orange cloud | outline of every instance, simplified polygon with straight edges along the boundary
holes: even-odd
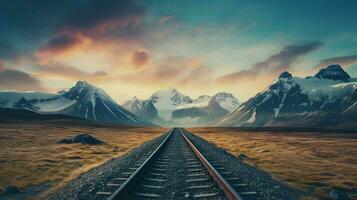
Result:
[[[60,56],[72,54],[75,52],[73,51],[79,50],[84,47],[88,46],[91,42],[91,39],[80,34],[67,33],[63,33],[53,38],[44,45],[37,50],[36,55],[43,58],[55,56]]]
[[[204,66],[198,58],[189,58],[189,59],[181,57],[168,57],[161,60],[155,62],[143,70],[137,73],[131,75],[118,77],[119,79],[133,82],[138,83],[149,83],[155,85],[170,85],[191,86],[199,84],[208,84],[212,80],[212,71],[208,67]]]
[[[77,80],[88,80],[94,82],[102,80],[104,80],[108,75],[107,73],[103,71],[99,71],[92,73],[86,72],[71,66],[56,62],[42,62],[44,63],[39,63],[37,66],[38,73],[42,75],[57,77],[76,81]]]
[[[137,67],[141,67],[145,65],[149,62],[150,58],[148,52],[144,50],[137,50],[133,53],[131,61],[133,65]]]

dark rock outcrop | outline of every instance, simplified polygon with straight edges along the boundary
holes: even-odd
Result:
[[[286,71],[284,71],[284,72],[280,74],[279,79],[282,78],[292,78],[292,74]]]
[[[88,134],[80,134],[73,137],[63,139],[57,142],[60,144],[66,144],[79,143],[83,144],[96,145],[103,144],[104,142]]]
[[[351,78],[349,74],[343,70],[343,69],[340,65],[336,64],[335,65],[331,65],[327,67],[320,70],[315,76],[316,77],[322,79],[326,79],[339,80],[346,81]]]

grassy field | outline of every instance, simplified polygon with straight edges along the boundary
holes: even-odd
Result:
[[[249,157],[244,161],[250,164],[271,173],[274,178],[281,180],[305,191],[307,195],[306,199],[326,198],[331,188],[338,187],[342,188],[348,191],[357,190],[357,134],[340,134],[336,133],[320,134],[316,133],[254,132],[239,131],[235,129],[215,128],[194,128],[189,130],[199,136],[237,156],[244,154]]]
[[[144,142],[152,139],[167,131],[167,129],[155,128],[127,128],[112,126],[89,126],[85,124],[81,124],[77,125],[65,123],[20,123],[22,124],[0,123],[0,191],[10,185],[22,188],[30,188],[33,186],[46,184],[47,189],[53,189],[66,183],[80,174],[94,167],[99,165],[112,158],[121,156]],[[102,145],[62,144],[57,144],[58,141],[66,137],[70,137],[82,133],[88,133],[106,143]]]

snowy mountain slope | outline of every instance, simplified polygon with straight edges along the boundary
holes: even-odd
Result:
[[[0,106],[5,107],[12,107],[18,102],[22,99],[26,100],[43,99],[48,99],[57,97],[59,95],[54,94],[50,94],[38,92],[25,92],[7,91],[0,91]]]
[[[354,112],[357,98],[357,82],[350,79],[348,74],[344,72],[342,68],[333,65],[319,71],[315,76],[305,78],[293,77],[290,73],[286,72],[282,73],[277,81],[268,87],[268,88],[242,104],[233,112],[220,119],[217,125],[222,126],[323,126],[334,121],[338,121],[342,122],[341,118],[344,118],[344,113]],[[332,115],[341,117],[339,119],[333,119]]]
[[[192,126],[203,125],[219,118],[237,108],[240,102],[231,94],[222,92],[215,95],[214,96],[202,95],[195,99],[185,95],[173,88],[169,88],[169,89],[157,91],[146,100],[141,100],[134,98],[124,103],[122,106],[128,110],[149,121],[158,123],[165,126],[169,126],[173,125],[178,126]],[[151,117],[148,113],[154,113]]]
[[[158,117],[158,112],[155,107],[152,103],[151,101],[143,100],[138,99],[137,97],[133,97],[133,98],[123,104],[122,107],[123,107],[136,115],[142,117],[140,118],[146,119],[149,121],[154,122],[158,120],[159,116]]]
[[[170,87],[169,89],[163,90],[158,91],[151,95],[151,96],[147,101],[151,102],[154,105],[158,112],[161,118],[167,120],[171,118],[172,111],[177,107],[183,105],[192,103],[194,101],[188,96],[184,95],[175,89]]]
[[[101,89],[94,86],[84,81],[78,81],[75,86],[70,89],[69,91],[56,94],[37,94],[35,93],[30,95],[26,93],[17,93],[16,98],[9,97],[9,93],[0,93],[0,99],[4,100],[0,102],[0,106],[3,107],[25,109],[40,113],[63,114],[71,116],[78,117],[94,121],[103,122],[140,126],[152,125],[121,107],[108,95]]]

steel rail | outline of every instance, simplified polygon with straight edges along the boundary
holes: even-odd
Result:
[[[243,199],[230,185],[219,173],[209,162],[200,152],[186,136],[182,131],[183,130],[179,129],[180,132],[183,137],[195,154],[200,160],[206,168],[209,173],[212,177],[217,183],[220,188],[222,189],[226,196],[229,200],[243,200]]]
[[[142,163],[138,169],[136,169],[134,173],[116,190],[114,192],[107,200],[117,200],[121,198],[125,198],[129,194],[130,190],[137,179],[139,179],[141,175],[145,172],[147,168],[152,162],[156,156],[160,154],[160,153],[167,143],[167,142],[171,136],[174,130],[175,129],[171,129],[168,135],[165,139],[149,157]]]

